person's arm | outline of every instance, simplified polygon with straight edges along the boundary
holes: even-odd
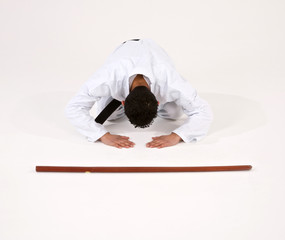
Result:
[[[173,146],[177,144],[182,141],[188,143],[194,141],[198,141],[205,137],[209,129],[213,119],[213,115],[210,107],[208,103],[197,95],[196,94],[196,90],[191,100],[187,97],[181,97],[180,101],[184,112],[187,116],[187,118],[183,125],[174,130],[171,134],[151,138],[154,139],[145,146],[155,148],[161,148]]]
[[[183,125],[174,130],[173,133],[176,133],[186,143],[194,141],[198,141],[205,137],[208,132],[213,119],[213,114],[211,109],[208,103],[197,95],[195,90],[192,95],[188,96],[181,96],[181,104],[184,112],[187,116],[187,118]]]
[[[68,119],[75,128],[80,133],[88,139],[88,141],[95,142],[100,138],[108,132],[104,127],[104,126],[95,122],[93,117],[91,116],[89,111],[93,106],[100,98],[99,96],[95,96],[90,92],[87,84],[85,83],[80,89],[76,95],[70,100],[65,109],[65,114]]]
[[[156,137],[155,136],[151,142],[147,143],[146,147],[162,148],[172,146],[177,144],[182,141],[187,143],[193,141],[198,141],[205,137],[209,129],[213,119],[213,114],[209,104],[198,96],[196,90],[191,86],[189,82],[185,80],[182,76],[178,74],[176,70],[171,68],[166,69],[168,70],[163,71],[162,79],[167,79],[165,89],[167,89],[165,92],[168,101],[175,101],[179,107],[180,105],[187,116],[187,118],[183,125],[174,130],[171,134]]]
[[[79,133],[86,137],[90,142],[94,142],[98,140],[102,142],[107,145],[119,148],[129,148],[134,146],[134,143],[130,141],[128,137],[124,136],[110,134],[101,124],[95,122],[93,117],[90,114],[90,109],[92,108],[96,101],[100,100],[101,97],[110,95],[110,91],[108,86],[101,79],[108,79],[108,76],[103,76],[105,75],[99,72],[92,76],[90,80],[85,83],[80,89],[76,95],[72,98],[65,108],[65,112],[66,116]]]
[[[183,141],[187,143],[194,141],[198,141],[205,137],[209,130],[211,124],[213,120],[213,113],[209,104],[204,99],[200,98],[196,91],[187,80],[184,79],[177,71],[173,70],[171,76],[175,81],[171,85],[169,90],[172,95],[176,97],[176,101],[178,105],[182,106],[183,111],[187,116],[187,118],[183,125],[174,130],[173,132],[180,136]]]

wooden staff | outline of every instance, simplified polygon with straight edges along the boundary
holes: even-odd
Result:
[[[223,171],[240,171],[253,169],[251,165],[237,165],[235,166],[207,166],[185,167],[86,167],[64,166],[36,166],[36,171],[39,172],[93,172],[114,173],[147,172],[200,172]]]

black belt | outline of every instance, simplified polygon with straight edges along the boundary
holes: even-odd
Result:
[[[108,118],[121,104],[121,102],[115,99],[113,99],[102,111],[96,118],[95,121],[96,122],[100,124],[103,124]]]
[[[123,44],[128,41],[139,41],[141,39],[130,39],[132,40],[128,40],[122,43]]]

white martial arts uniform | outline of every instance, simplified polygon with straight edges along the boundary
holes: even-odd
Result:
[[[207,133],[213,118],[211,109],[207,102],[199,97],[195,89],[177,72],[171,59],[163,49],[151,39],[141,39],[138,41],[127,41],[116,48],[108,58],[101,68],[85,83],[67,105],[65,112],[67,117],[80,133],[87,137],[88,140],[94,142],[108,132],[103,125],[96,123],[89,112],[93,105],[97,102],[97,116],[112,98],[114,98],[120,101],[124,101],[129,94],[131,82],[137,74],[142,74],[149,85],[151,91],[159,102],[158,116],[168,118],[175,119],[181,115],[182,111],[188,116],[184,124],[177,128],[173,132],[180,136],[184,142],[197,141],[204,137]],[[124,110],[122,106],[110,116],[109,120],[118,118],[124,116]]]

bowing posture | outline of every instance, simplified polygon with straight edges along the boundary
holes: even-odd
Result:
[[[157,116],[163,118],[175,120],[181,117],[183,113],[188,117],[183,124],[168,135],[159,136],[153,137],[151,142],[147,143],[145,147],[156,148],[162,148],[175,145],[182,141],[186,143],[202,139],[207,133],[213,118],[211,109],[208,103],[199,97],[195,89],[177,71],[172,61],[166,52],[157,44],[151,39],[133,39],[124,42],[117,47],[111,54],[101,68],[96,71],[92,77],[83,84],[79,91],[70,101],[66,107],[65,112],[67,117],[77,130],[91,142],[100,141],[105,144],[119,148],[129,148],[134,146],[134,143],[126,136],[115,135],[108,132],[101,122],[95,121],[89,112],[93,106],[97,101],[96,110],[96,114],[100,116],[100,114],[110,102],[117,100],[122,103],[108,118],[108,120],[114,120],[126,116],[135,127],[144,128],[149,127]]]

